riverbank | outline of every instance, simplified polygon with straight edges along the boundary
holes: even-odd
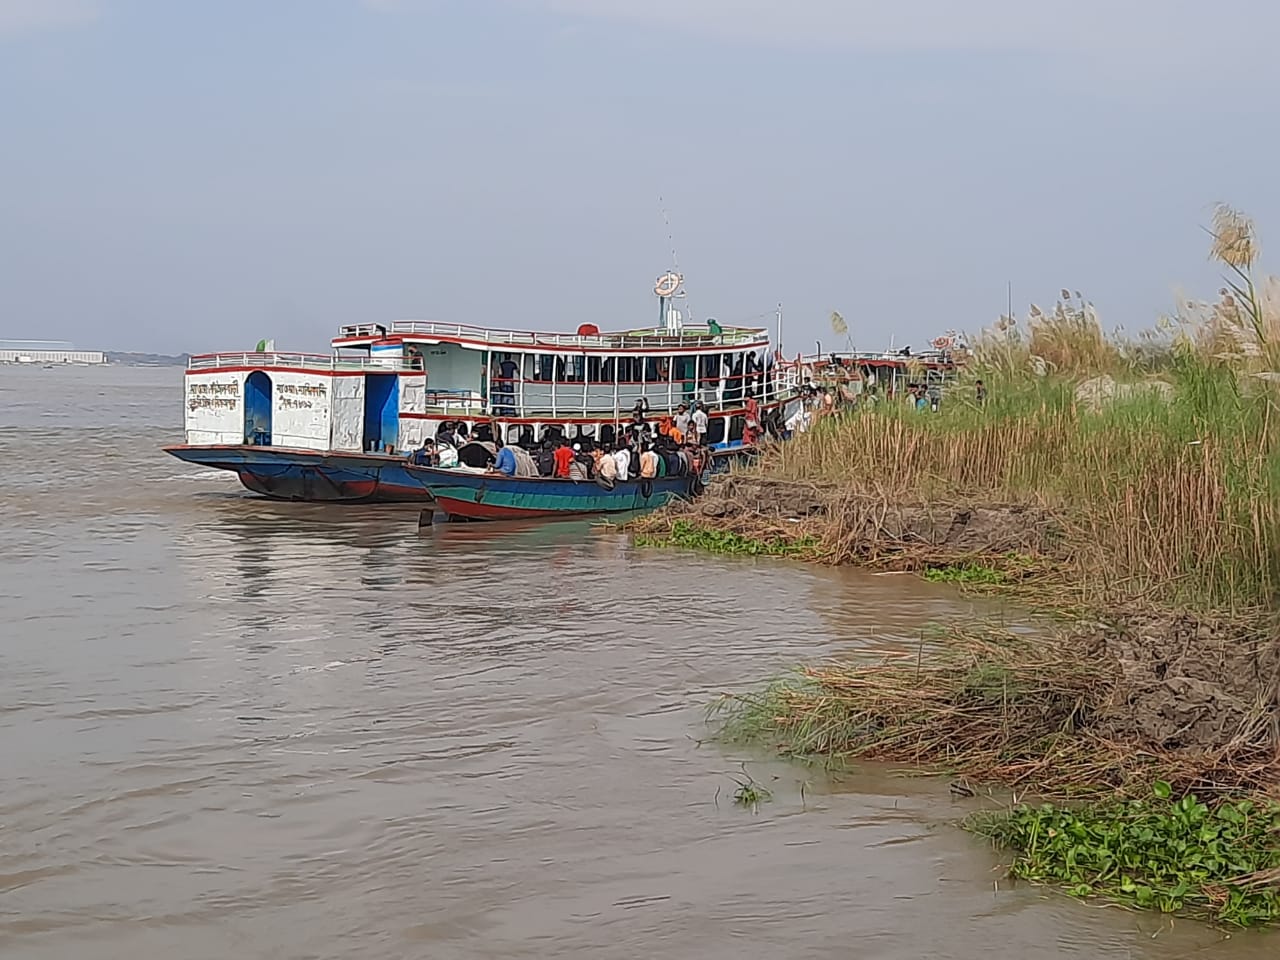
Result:
[[[774,556],[916,573],[1025,600],[1051,616],[1043,634],[1033,638],[985,628],[949,628],[906,658],[809,665],[759,691],[727,697],[717,708],[723,737],[826,763],[876,759],[959,777],[962,790],[985,785],[1063,803],[1091,797],[1091,805],[1063,814],[1082,818],[1084,832],[1127,831],[1133,803],[1146,803],[1156,783],[1188,811],[1206,809],[1205,818],[1249,804],[1280,834],[1280,640],[1280,317],[1270,317],[1242,259],[1238,234],[1221,258],[1242,280],[1199,323],[1137,342],[1107,338],[1086,306],[1061,301],[1051,315],[1037,311],[1024,334],[1010,320],[982,341],[967,381],[954,388],[936,414],[887,400],[819,420],[809,432],[767,452],[755,466],[715,483],[701,500],[675,506],[631,524],[640,543]],[[1147,877],[1156,867],[1141,861],[1116,867],[1124,882],[1105,876],[1072,882],[1075,848],[1062,846],[1063,862],[1042,863],[1032,807],[1015,807],[986,822],[984,832],[1012,848],[1033,879],[1052,879],[1083,895],[1100,894],[1173,911],[1187,909],[1239,924],[1279,917],[1280,863],[1188,877],[1188,888]],[[1189,843],[1170,831],[1154,840],[1178,845],[1178,857],[1212,859],[1212,836]],[[1247,909],[1206,910],[1221,894],[1236,905],[1263,890]]]

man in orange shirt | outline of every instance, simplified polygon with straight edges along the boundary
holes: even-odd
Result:
[[[570,477],[570,466],[574,459],[574,454],[567,441],[562,438],[554,454],[555,468],[555,477],[567,479]]]

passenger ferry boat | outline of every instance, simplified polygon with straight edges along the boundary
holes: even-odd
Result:
[[[450,422],[502,442],[531,448],[553,430],[571,441],[613,442],[639,402],[646,403],[650,419],[672,414],[680,403],[704,402],[709,417],[709,446],[720,455],[741,451],[748,396],[757,399],[762,424],[781,423],[792,397],[794,374],[784,375],[766,329],[686,323],[679,308],[682,277],[668,272],[654,286],[661,305],[658,326],[606,333],[587,323],[573,333],[541,333],[415,320],[343,326],[328,356],[266,350],[193,356],[185,373],[185,443],[165,450],[184,461],[234,471],[247,489],[272,498],[301,501],[429,502],[429,471],[409,464],[406,457]]]
[[[887,398],[902,396],[910,384],[917,384],[932,392],[941,392],[952,383],[969,356],[968,348],[961,337],[952,331],[931,340],[929,349],[914,353],[910,349],[855,352],[851,351],[821,352],[797,358],[789,369],[789,377],[801,385],[809,383],[829,386],[857,395],[869,389]]]

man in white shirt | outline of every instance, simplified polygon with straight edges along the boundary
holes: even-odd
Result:
[[[616,469],[616,480],[623,483],[629,479],[629,472],[631,460],[630,450],[623,444],[612,454]]]
[[[681,403],[678,407],[674,419],[674,425],[679,432],[682,438],[688,438],[691,419],[687,404]]]
[[[709,426],[708,417],[703,403],[698,402],[693,413],[691,418],[693,429],[696,434],[696,441],[701,444],[705,442],[709,431]]]

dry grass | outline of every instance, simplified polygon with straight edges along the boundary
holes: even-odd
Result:
[[[1042,796],[1070,796],[1081,792],[1146,791],[1154,779],[1166,779],[1179,788],[1210,792],[1265,791],[1280,780],[1280,764],[1266,711],[1251,714],[1219,743],[1179,750],[1137,741],[1107,719],[1123,713],[1131,690],[1114,661],[1102,656],[1081,636],[1037,640],[985,628],[979,632],[953,631],[915,652],[873,663],[839,662],[810,667],[755,694],[725,696],[714,709],[724,722],[722,735],[729,740],[766,744],[786,755],[832,762],[867,760],[909,765],[927,773],[949,773]]]

